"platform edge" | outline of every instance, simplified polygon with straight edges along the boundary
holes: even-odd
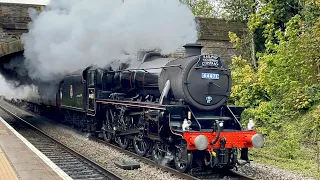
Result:
[[[39,157],[55,172],[63,179],[66,180],[72,180],[72,178],[68,175],[60,168],[47,157],[35,147],[26,139],[21,135],[12,127],[1,117],[0,116],[0,121],[14,134],[31,150]]]

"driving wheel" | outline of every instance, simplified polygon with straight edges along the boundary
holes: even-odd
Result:
[[[135,136],[135,137],[133,141],[134,148],[136,153],[140,156],[145,156],[147,154],[149,147],[150,143],[146,140],[144,140],[142,135],[139,135]]]

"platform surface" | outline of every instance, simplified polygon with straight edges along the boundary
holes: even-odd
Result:
[[[0,147],[0,179],[7,180],[13,180],[18,179],[10,163],[6,157],[6,156]]]
[[[27,180],[36,180],[40,179],[47,180],[51,180],[72,179],[63,171],[58,167],[50,160],[23,137],[16,131],[6,122],[0,117],[0,180],[12,180],[16,179]]]

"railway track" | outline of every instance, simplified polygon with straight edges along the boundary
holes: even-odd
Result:
[[[4,119],[15,129],[40,151],[59,167],[67,174],[73,179],[82,179],[89,180],[87,179],[104,180],[123,180],[121,178],[82,155],[64,145],[49,135],[37,128],[20,117],[19,117],[7,109],[0,105],[0,109],[4,111],[9,115],[14,118],[14,120]]]
[[[108,143],[96,137],[92,136],[90,136],[89,139],[97,142],[102,143],[119,151],[123,153],[127,154],[127,155],[140,160],[141,161],[147,164],[151,165],[155,167],[161,168],[163,170],[171,173],[174,174],[179,177],[186,180],[199,180],[199,178],[194,177],[190,175],[181,173],[178,171],[169,167],[158,164],[151,160],[147,158],[143,157],[140,156],[131,151],[122,149],[114,144]]]
[[[158,167],[165,171],[169,172],[176,175],[177,173],[179,177],[180,177],[187,180],[205,180],[222,179],[226,177],[230,177],[232,179],[250,180],[254,180],[254,178],[249,177],[232,170],[220,174],[216,174],[208,173],[210,174],[200,175],[184,174],[172,168],[158,164],[150,159],[145,157],[142,157],[129,150],[125,150],[113,144],[105,142],[105,141],[96,137],[92,136],[89,137],[90,140],[105,144],[108,146],[113,148],[132,157],[140,160],[145,163],[153,166]]]
[[[88,138],[93,141],[104,144],[118,151],[141,161],[142,162],[147,164],[161,169],[166,172],[173,174],[177,177],[187,180],[205,180],[226,179],[253,180],[254,178],[249,177],[232,170],[218,174],[207,173],[201,174],[187,174],[181,173],[178,171],[170,167],[165,166],[158,164],[150,159],[146,157],[142,157],[138,155],[131,150],[125,150],[111,143],[108,143],[101,139],[95,136],[89,136]],[[4,110],[11,115],[12,115],[18,118],[15,114],[7,110],[0,104],[0,108]],[[16,108],[20,108],[13,104],[9,102],[8,102]],[[78,132],[80,133],[85,136],[87,135],[84,133]],[[32,126],[34,125],[29,124]]]

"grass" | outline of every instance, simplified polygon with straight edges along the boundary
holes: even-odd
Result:
[[[312,177],[318,179],[320,179],[320,172],[318,172],[318,165],[320,169],[320,161],[319,164],[317,162],[317,158],[316,145],[312,149],[310,148],[300,147],[296,157],[292,159],[288,158],[282,157],[283,155],[281,151],[277,151],[278,148],[273,146],[272,144],[266,144],[266,146],[261,149],[252,149],[249,151],[251,154],[251,159],[255,162],[261,163],[264,164],[271,165],[294,172],[301,174],[307,177]]]
[[[260,149],[250,149],[249,151],[251,159],[255,162],[271,165],[287,170],[320,180],[320,172],[318,169],[318,165],[320,170],[320,162],[317,162],[317,153],[320,157],[320,146],[318,151],[316,142],[320,140],[320,104],[317,104],[305,112],[301,112],[297,113],[293,116],[286,116],[285,114],[280,116],[278,111],[273,112],[274,117],[279,117],[277,129],[273,128],[273,120],[263,126],[257,128],[258,132],[266,132],[265,137],[265,146]]]

